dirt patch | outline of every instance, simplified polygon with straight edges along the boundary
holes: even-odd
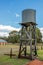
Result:
[[[26,64],[27,65],[43,65],[43,61],[35,60],[32,61]]]

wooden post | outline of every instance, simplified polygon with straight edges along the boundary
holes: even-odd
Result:
[[[30,59],[32,59],[32,25],[30,23]]]
[[[19,53],[18,57],[19,59],[21,55],[21,51],[22,43],[21,39],[20,40],[20,44]],[[22,25],[21,37],[19,37],[22,38],[23,31],[23,27]]]
[[[34,41],[35,53],[35,57],[37,54],[36,43],[36,24],[33,29],[34,29]]]
[[[26,40],[25,45],[25,55],[26,57],[27,46],[26,47],[27,42]],[[27,28],[26,26],[26,30],[27,32]],[[26,37],[27,39],[27,36]]]
[[[12,58],[12,49],[11,47],[10,54],[10,58]]]

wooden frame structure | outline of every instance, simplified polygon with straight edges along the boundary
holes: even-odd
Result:
[[[37,54],[36,45],[36,26],[37,24],[33,22],[29,22],[25,23],[20,23],[22,26],[22,30],[21,32],[20,43],[19,53],[18,57],[21,58],[23,57],[26,58],[34,59],[35,58]],[[27,51],[27,47],[29,42],[30,44],[30,54],[28,56]],[[32,43],[34,43],[33,47],[32,48]],[[22,56],[23,51],[24,53]],[[28,29],[29,27],[29,31]],[[24,32],[23,33],[23,31],[24,31]]]

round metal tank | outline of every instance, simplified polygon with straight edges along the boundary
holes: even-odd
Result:
[[[26,9],[22,11],[22,23],[24,23],[31,22],[36,23],[36,10],[32,9]]]

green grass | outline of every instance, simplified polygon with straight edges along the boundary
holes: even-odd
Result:
[[[0,55],[0,65],[24,65],[31,60],[27,59],[18,59],[18,57],[17,56],[12,58],[11,60],[10,57],[5,55]],[[18,55],[18,51],[19,47],[14,45],[11,45],[7,46],[0,46],[0,50],[2,50],[0,52],[4,53],[2,52],[7,51],[9,53],[8,49],[9,51],[12,47],[13,50],[13,53],[17,55]],[[39,46],[37,51],[39,60],[43,60],[43,49],[42,51],[40,46]],[[27,47],[28,50],[27,51],[29,54],[29,49],[30,51],[29,47],[28,45],[28,49]]]
[[[38,50],[37,53],[38,51],[38,56],[40,60],[43,60],[43,50]]]
[[[10,63],[14,65],[23,65],[25,64],[30,60],[26,59],[18,59],[17,57],[15,58],[10,59],[10,57],[8,56],[4,56],[4,55],[0,57],[0,65],[4,65],[6,63]]]
[[[26,63],[30,61],[29,59],[18,59],[17,57],[13,57],[11,60],[9,56],[4,55],[0,56],[0,65],[5,65],[9,63],[11,63],[9,65],[25,65]],[[38,53],[39,60],[43,60],[43,50],[39,50],[37,52]],[[7,63],[5,64],[5,63]]]

